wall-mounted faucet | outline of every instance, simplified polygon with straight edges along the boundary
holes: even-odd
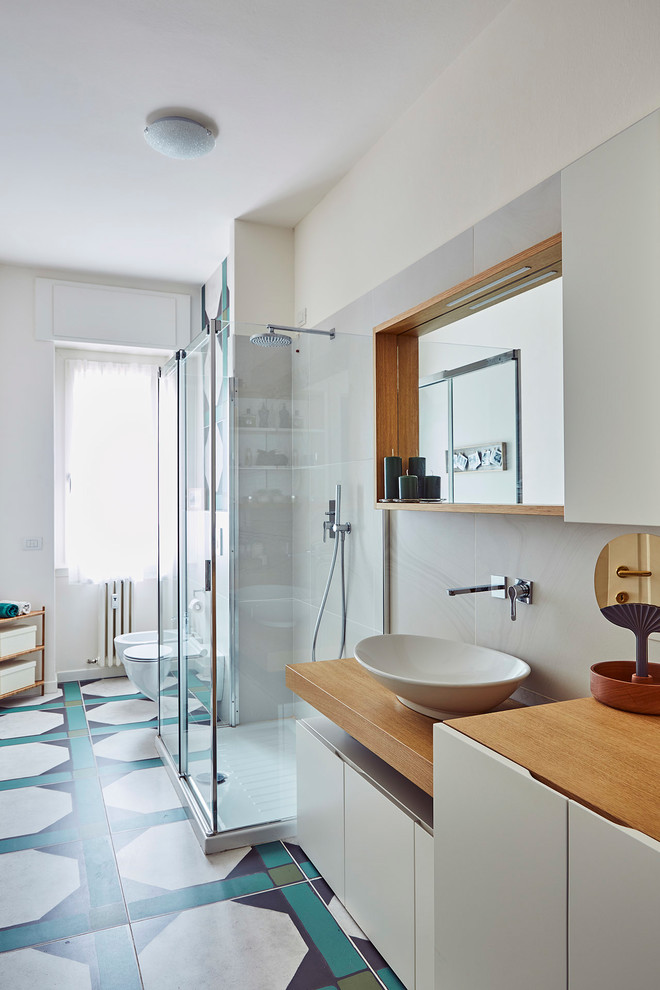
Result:
[[[522,579],[517,579],[514,584],[510,585],[507,592],[511,605],[511,609],[510,616],[512,621],[516,621],[516,615],[517,603],[532,605],[532,590],[533,582]]]
[[[453,588],[447,589],[447,595],[452,596],[485,592],[491,592],[493,597],[504,598],[508,595],[511,605],[510,617],[512,621],[516,621],[517,604],[532,604],[532,594],[533,582],[518,578],[510,586],[505,576],[491,575],[491,584],[460,588]]]

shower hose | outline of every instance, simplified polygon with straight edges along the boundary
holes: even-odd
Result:
[[[336,485],[336,494],[334,521],[330,520],[324,524],[324,536],[329,529],[334,533],[335,541],[330,567],[315,626],[312,647],[312,661],[316,661],[316,646],[320,627],[330,589],[338,555],[340,556],[341,604],[341,643],[338,656],[343,657],[346,638],[346,594],[345,571],[345,540],[346,534],[351,532],[351,523],[341,524],[340,519],[341,497],[341,485]]]

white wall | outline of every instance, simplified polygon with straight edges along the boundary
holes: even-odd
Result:
[[[35,279],[39,277],[108,284],[191,294],[192,326],[201,324],[200,294],[198,288],[190,285],[150,282],[54,270],[0,266],[0,405],[3,434],[1,459],[0,510],[4,523],[0,530],[0,594],[46,605],[46,668],[47,690],[54,685],[56,674],[69,669],[76,658],[88,655],[90,643],[88,608],[70,594],[64,595],[59,609],[56,594],[54,532],[54,353],[52,341],[37,341],[35,334]],[[22,539],[28,536],[43,536],[43,551],[22,551]],[[147,588],[144,597],[146,611],[152,613],[154,596]]]
[[[657,70],[660,6],[653,0],[628,3],[562,0],[551,6],[536,0],[514,0],[491,25],[296,229],[296,309],[306,305],[310,324],[331,325],[339,316],[347,328],[374,326],[561,230],[558,170],[660,105],[660,75]],[[600,614],[593,592],[593,571],[600,549],[624,527],[565,523],[560,518],[409,512],[392,514],[391,572],[392,576],[391,631],[437,635],[506,650],[530,661],[533,670],[527,684],[531,691],[560,700],[589,694],[589,666],[598,660],[634,655],[633,635],[608,623]],[[486,582],[492,572],[534,581],[534,605],[520,608],[517,623],[510,622],[507,602],[485,595],[448,598],[446,588]]]
[[[514,0],[296,228],[296,310],[307,306],[309,325],[313,326],[498,209],[660,105],[660,74],[658,70],[659,5],[656,0],[558,0],[553,5],[537,0]]]
[[[229,272],[231,320],[236,323],[261,324],[276,323],[290,325],[294,323],[293,308],[294,237],[293,229],[237,220],[232,224]]]
[[[35,608],[46,607],[46,670],[47,690],[52,690],[55,670],[54,573],[53,446],[53,344],[35,341],[33,321],[33,274],[27,270],[2,266],[0,272],[0,419],[2,425],[2,440],[0,446],[0,518],[0,596],[30,601]],[[43,549],[39,551],[23,551],[23,539],[27,537],[43,537]]]

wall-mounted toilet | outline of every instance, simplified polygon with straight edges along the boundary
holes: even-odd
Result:
[[[158,650],[158,632],[154,631],[127,633],[114,637],[115,648],[129,679],[140,692],[154,701],[158,699],[160,681],[159,670],[159,659],[171,658],[175,650],[166,644],[161,645],[160,656]]]

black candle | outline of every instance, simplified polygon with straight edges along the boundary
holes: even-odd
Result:
[[[425,492],[424,497],[428,499],[440,500],[441,496],[441,480],[440,476],[427,475],[425,478],[424,491]]]
[[[408,459],[408,474],[417,476],[418,480],[418,497],[422,498],[426,497],[425,492],[426,458],[419,456],[413,456]]]
[[[399,477],[398,481],[399,485],[399,499],[418,499],[418,480],[417,476],[411,475],[404,475]]]
[[[388,456],[384,458],[384,497],[387,499],[395,499],[399,497],[399,487],[398,480],[402,473],[402,459],[397,456]]]
[[[419,478],[426,476],[426,458],[419,456],[409,457],[408,464],[408,474],[417,476]]]

